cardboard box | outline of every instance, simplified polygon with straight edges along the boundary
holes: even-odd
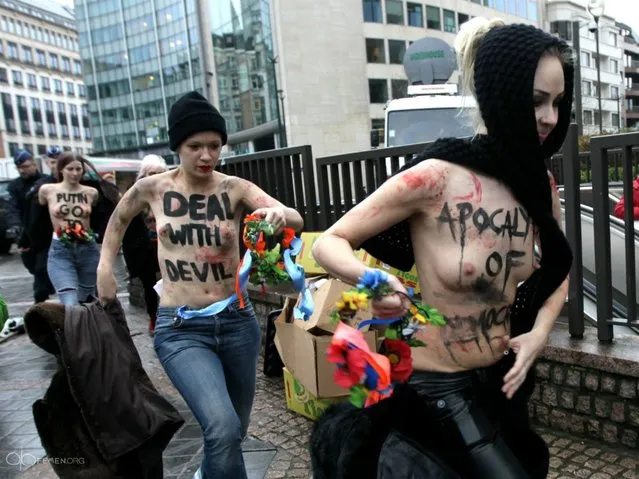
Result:
[[[326,274],[326,271],[317,263],[312,254],[312,246],[322,233],[323,232],[302,232],[301,237],[303,244],[302,249],[296,258],[296,262],[304,267],[306,274]],[[367,265],[371,264],[375,259],[362,249],[355,251],[355,256]]]
[[[415,266],[408,272],[393,268],[389,265],[382,262],[380,260],[374,259],[371,264],[372,267],[377,268],[397,277],[402,284],[407,288],[413,288],[416,294],[420,294],[420,286],[417,271]]]
[[[332,398],[318,398],[311,393],[304,387],[302,383],[295,378],[286,367],[283,370],[284,383],[287,407],[290,410],[306,417],[314,421],[332,404],[338,403],[349,399],[349,396],[345,396]]]
[[[285,305],[283,311],[275,322],[276,330],[275,345],[285,366],[301,383],[310,392],[315,396],[321,398],[330,398],[342,396],[349,394],[348,390],[340,387],[334,383],[333,377],[336,366],[326,360],[326,349],[331,344],[332,334],[318,329],[319,334],[314,334],[290,322],[291,304]],[[367,331],[362,334],[372,351],[376,351],[376,331]]]
[[[337,326],[330,317],[330,314],[335,308],[336,303],[341,299],[342,293],[352,289],[351,285],[342,282],[336,279],[324,277],[308,283],[311,290],[314,302],[314,312],[308,320],[295,320],[296,325],[307,331],[315,333],[321,333],[317,330],[333,333]],[[349,325],[356,328],[361,322],[372,318],[372,313],[370,309],[360,309],[348,322]],[[366,331],[370,328],[366,326],[362,331]]]

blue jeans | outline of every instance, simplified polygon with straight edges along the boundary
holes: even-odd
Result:
[[[240,309],[238,300],[232,303],[218,315],[188,319],[176,318],[176,308],[159,306],[154,339],[154,347],[162,365],[173,384],[184,398],[202,429],[204,444],[204,456],[201,468],[202,477],[208,479],[243,479],[247,477],[242,453],[241,444],[247,432],[255,391],[257,363],[260,346],[261,332],[253,307],[247,299],[244,309]]]
[[[48,275],[59,297],[61,303],[67,306],[76,305],[87,300],[90,295],[95,295],[97,268],[100,257],[100,250],[95,242],[85,243],[73,243],[66,245],[57,239],[53,239],[49,250],[47,266]]]

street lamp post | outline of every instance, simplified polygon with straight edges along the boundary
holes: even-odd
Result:
[[[286,123],[285,119],[284,102],[285,97],[284,95],[284,91],[280,89],[278,92],[281,105],[281,111],[282,133],[281,139],[282,143],[281,147],[287,147]]]
[[[597,58],[597,83],[599,118],[599,130],[600,134],[603,134],[602,120],[602,109],[601,86],[600,73],[601,67],[599,41],[599,20],[604,12],[604,0],[589,0],[587,7],[588,13],[593,17],[596,26],[595,31],[596,50]]]
[[[283,149],[285,141],[283,133],[282,124],[282,115],[280,111],[280,106],[277,100],[278,95],[280,90],[278,89],[277,76],[276,64],[278,60],[277,57],[269,57],[269,61],[271,62],[272,66],[272,72],[276,97],[275,100],[277,112],[278,127],[279,137],[279,147]]]

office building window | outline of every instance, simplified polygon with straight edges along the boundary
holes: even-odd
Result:
[[[610,72],[615,74],[618,73],[619,69],[618,64],[618,60],[610,59]]]
[[[612,32],[609,32],[609,44],[615,47],[617,47],[617,34]]]
[[[7,21],[5,16],[2,16],[0,20],[0,29],[5,32],[7,31]]]
[[[385,63],[384,39],[372,39],[366,38],[367,63]]]
[[[516,5],[517,0],[507,0],[507,13],[512,15],[516,15],[517,13],[517,3]]]
[[[37,90],[37,78],[35,74],[28,74],[27,77],[28,87],[31,89]]]
[[[9,153],[11,157],[15,156],[15,154],[19,148],[19,144],[14,142],[11,142],[8,144],[9,148]]]
[[[12,71],[12,74],[13,84],[18,86],[22,86],[23,84],[22,73],[19,71]]]
[[[469,15],[461,13],[458,13],[457,16],[458,22],[458,26],[461,27],[461,25],[468,21],[469,19]]]
[[[67,90],[67,95],[70,96],[75,96],[75,84],[71,82],[66,82]]]
[[[388,100],[388,87],[386,79],[369,79],[369,93],[370,103],[386,103]]]
[[[538,5],[536,1],[528,1],[527,16],[528,19],[534,21],[538,21]]]
[[[0,83],[8,83],[8,79],[7,70],[6,68],[0,68]]]
[[[455,33],[456,31],[456,25],[455,12],[448,10],[444,9],[443,11],[444,17],[444,31],[451,33]]]
[[[582,81],[582,96],[591,96],[592,94],[592,85],[590,81],[584,81],[586,80]]]
[[[82,75],[82,64],[80,61],[76,60],[74,60],[74,71],[73,73],[77,75]]]
[[[58,94],[62,95],[63,93],[62,81],[57,79],[54,80],[54,85],[55,93]]]
[[[47,77],[41,76],[40,79],[41,83],[41,87],[42,91],[46,91],[46,92],[50,91],[50,79]]]
[[[69,58],[67,57],[62,57],[62,70],[65,72],[70,73],[71,71],[71,62]]]
[[[408,80],[391,80],[391,94],[393,99],[400,98],[404,98],[407,96]]]
[[[581,54],[581,66],[586,67],[590,67],[591,65],[591,57],[589,52],[586,52],[582,51]]]
[[[80,97],[85,97],[86,95],[86,90],[84,85],[80,84],[78,86],[78,93]]]
[[[38,155],[42,155],[46,154],[47,148],[47,146],[45,145],[38,144],[37,147],[37,153]]]
[[[610,89],[611,95],[611,99],[616,100],[620,99],[619,98],[619,88],[615,86],[611,86]]]
[[[404,25],[404,19],[403,4],[402,0],[386,0],[386,19],[388,24],[395,24]]]
[[[57,137],[57,131],[55,123],[48,123],[48,133],[50,137]]]
[[[37,62],[38,66],[46,66],[46,56],[44,51],[40,50],[36,50],[36,54]]]
[[[382,7],[381,0],[363,0],[364,20],[365,22],[378,23],[383,23],[382,11]]]
[[[406,42],[403,40],[388,40],[389,48],[389,62],[392,64],[402,64],[404,56],[406,49]]]
[[[59,62],[58,55],[56,54],[49,54],[50,58],[50,62],[49,66],[53,69],[59,69]]]
[[[593,123],[593,112],[588,110],[584,110],[583,113],[583,123],[586,125],[592,125]]]
[[[612,113],[611,116],[611,122],[613,127],[617,127],[618,128],[621,126],[619,120],[620,118],[618,114],[614,113]]]
[[[424,28],[424,23],[423,8],[421,4],[411,3],[407,3],[408,25],[411,26]]]
[[[33,62],[33,53],[31,48],[23,46],[22,48],[23,50],[24,62],[32,64]]]
[[[19,59],[18,50],[17,44],[13,42],[9,42],[7,43],[8,47],[8,55],[10,59],[17,60]]]
[[[4,43],[0,38],[0,57],[4,57]]]
[[[427,28],[441,30],[441,17],[440,8],[426,5],[426,14]]]
[[[551,33],[558,35],[561,38],[565,40],[572,41],[572,23],[569,21],[556,21],[550,23]]]

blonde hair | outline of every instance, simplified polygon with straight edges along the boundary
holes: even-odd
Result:
[[[164,169],[165,171],[168,169],[165,161],[161,156],[150,154],[152,155],[147,155],[142,159],[140,169],[137,176],[138,180],[147,176],[150,169],[157,167]]]
[[[454,43],[454,47],[456,54],[460,80],[461,94],[465,96],[471,96],[476,99],[476,94],[474,84],[474,69],[477,52],[482,39],[492,28],[504,26],[505,22],[501,18],[488,19],[481,17],[475,17],[462,25]],[[476,132],[485,128],[478,105],[477,107],[469,110],[464,110],[469,114],[473,126]]]

